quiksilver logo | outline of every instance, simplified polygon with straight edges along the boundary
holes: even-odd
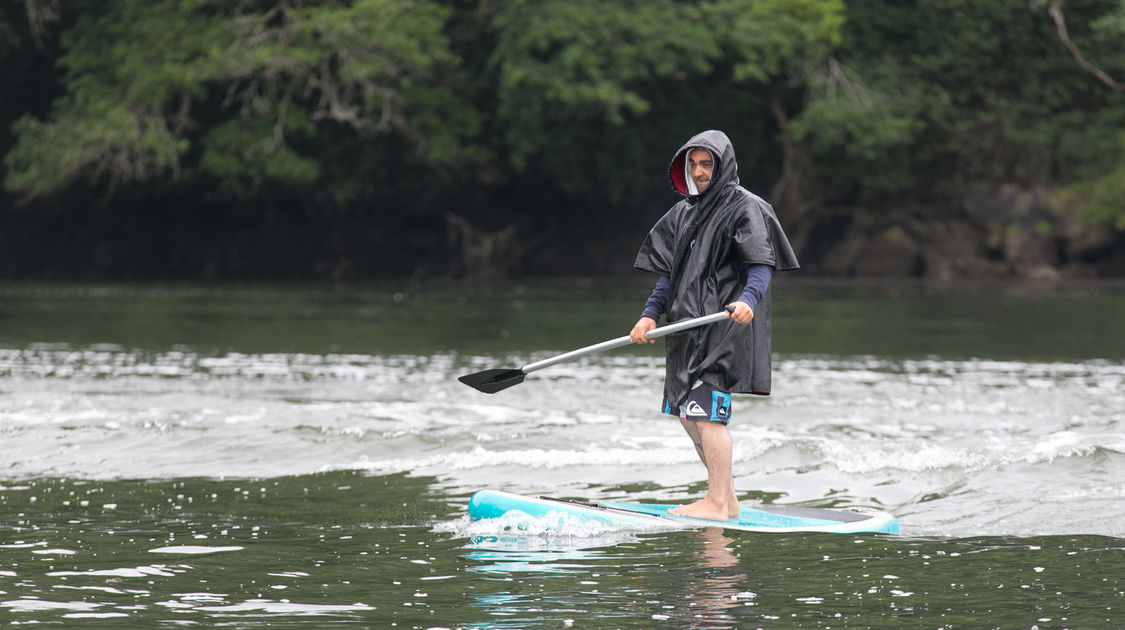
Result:
[[[689,401],[687,408],[687,415],[692,416],[706,416],[707,412],[695,401]]]

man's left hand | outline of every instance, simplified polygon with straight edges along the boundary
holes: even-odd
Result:
[[[741,301],[737,301],[730,304],[729,306],[734,308],[734,310],[730,316],[731,319],[740,324],[749,324],[755,315],[752,309],[747,303]]]

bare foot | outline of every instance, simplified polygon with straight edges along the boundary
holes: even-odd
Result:
[[[721,522],[729,520],[730,511],[724,501],[722,504],[705,498],[699,501],[672,509],[668,513],[673,515]]]
[[[739,518],[741,511],[741,506],[736,495],[732,489],[731,497],[728,500],[727,504],[728,518]]]

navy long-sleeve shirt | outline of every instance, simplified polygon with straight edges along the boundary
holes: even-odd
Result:
[[[744,266],[747,279],[743,290],[737,301],[746,302],[753,310],[764,296],[772,275],[772,268],[768,265],[758,264]],[[667,311],[670,280],[668,276],[660,275],[651,295],[646,301],[642,316],[651,318],[656,321]]]

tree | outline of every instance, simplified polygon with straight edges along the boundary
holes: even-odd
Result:
[[[1035,184],[1073,181],[1087,176],[1092,165],[1116,162],[1120,153],[1117,137],[1125,118],[1121,96],[1085,76],[1059,44],[1053,25],[1042,12],[1018,3],[981,3],[968,0],[929,0],[908,8],[885,0],[851,0],[845,42],[839,51],[840,71],[824,74],[794,124],[794,133],[811,156],[812,169],[822,180],[855,182],[867,194],[929,189],[950,191],[966,181],[985,180]],[[1125,68],[1124,30],[1117,30],[1123,5],[1118,0],[1074,3],[1074,24],[1090,25],[1072,34],[1079,45],[1106,62],[1107,69]]]
[[[803,79],[808,67],[820,63],[839,40],[844,15],[841,0],[720,0],[692,3],[663,0],[625,0],[613,3],[590,0],[553,0],[544,2],[518,1],[494,4],[491,23],[497,34],[492,64],[499,69],[497,115],[502,123],[512,163],[519,171],[532,168],[551,173],[557,184],[572,192],[601,194],[616,202],[635,193],[638,181],[651,182],[651,173],[660,171],[652,159],[654,147],[661,147],[657,163],[666,162],[670,138],[685,138],[712,122],[731,122],[737,130],[757,127],[753,112],[763,113],[773,84]]]
[[[96,206],[104,240],[118,240],[117,217],[150,252],[134,259],[156,258],[181,232],[143,221],[156,207],[195,229],[197,249],[234,252],[248,243],[258,248],[240,259],[261,259],[268,231],[307,258],[286,268],[379,270],[452,269],[459,254],[491,250],[495,270],[567,270],[592,260],[617,261],[622,244],[602,241],[578,252],[576,240],[623,239],[652,222],[672,198],[661,177],[674,146],[704,128],[725,129],[738,149],[741,181],[773,202],[793,227],[795,239],[828,239],[861,210],[876,223],[906,207],[920,217],[958,206],[959,195],[974,181],[1062,189],[1059,199],[1107,226],[1125,224],[1120,200],[1125,160],[1125,93],[1115,88],[1125,77],[1125,4],[1120,0],[1036,0],[1029,2],[830,0],[25,0],[0,6],[0,73],[14,96],[0,100],[0,141],[8,206],[18,194],[33,210],[52,209],[72,217]],[[208,235],[225,231],[240,245],[217,245]]]
[[[1059,198],[1066,203],[1078,203],[1085,211],[1085,215],[1096,223],[1112,225],[1119,231],[1125,232],[1125,176],[1125,130],[1119,133],[1120,151],[1116,162],[1110,162],[1108,167],[1102,172],[1070,186]],[[1118,60],[1116,71],[1120,73],[1125,65],[1119,62],[1125,51],[1125,2],[1119,2],[1117,7],[1089,23],[1090,36],[1097,49],[1116,51],[1112,59]],[[1071,38],[1064,11],[1066,0],[1051,0],[1048,11],[1057,28],[1059,37],[1078,65],[1111,90],[1119,92],[1125,91],[1125,80],[1116,79],[1101,68],[1087,59],[1078,44]],[[1125,117],[1118,120],[1120,127],[1125,127]]]
[[[157,175],[179,178],[206,175],[246,192],[268,180],[306,188],[322,177],[322,160],[331,151],[317,140],[335,127],[347,127],[351,142],[376,142],[389,136],[402,137],[408,150],[436,163],[456,159],[465,149],[464,139],[474,133],[478,115],[462,107],[441,77],[457,65],[442,31],[449,11],[432,1],[360,0],[351,3],[286,1],[249,3],[226,0],[112,0],[108,2],[75,3],[76,23],[62,34],[64,95],[55,102],[47,121],[24,116],[12,127],[20,141],[7,157],[7,189],[32,197],[50,194],[82,179],[108,183],[110,190],[123,182],[146,181]]]

